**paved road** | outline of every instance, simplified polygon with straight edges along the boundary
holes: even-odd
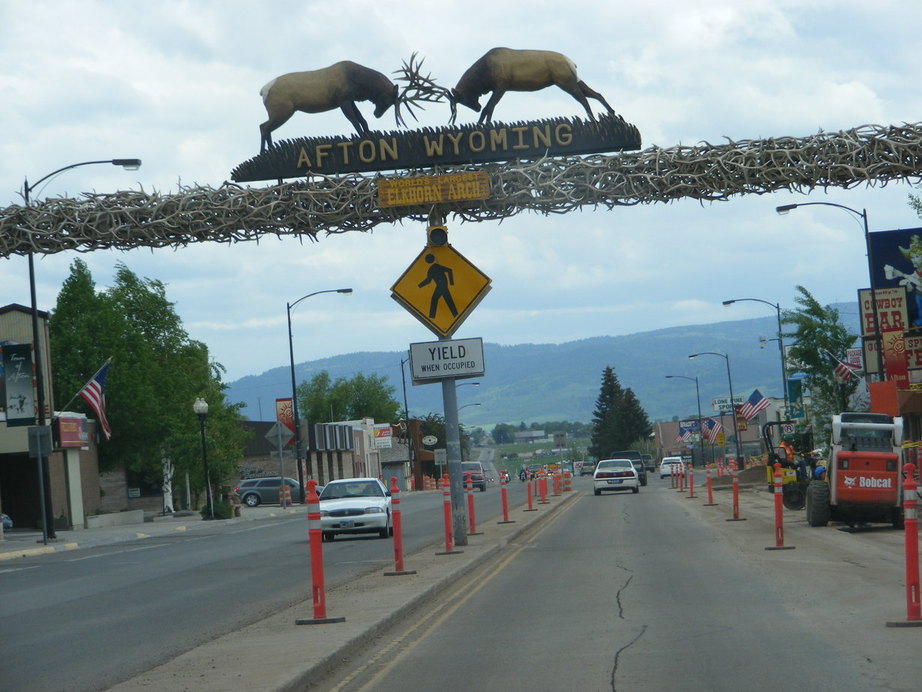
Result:
[[[380,692],[435,689],[628,691],[695,690],[717,691],[802,689],[847,692],[918,689],[918,633],[885,628],[885,615],[900,613],[900,590],[881,587],[899,580],[894,561],[887,559],[897,532],[846,536],[836,531],[797,535],[812,543],[788,552],[766,552],[763,547],[774,544],[761,497],[761,522],[726,524],[723,507],[701,511],[700,505],[670,489],[667,481],[653,480],[638,494],[585,494],[537,533],[520,537],[510,548],[409,622],[380,638],[384,645],[351,661],[348,670],[320,685],[323,690]],[[863,582],[866,594],[860,609],[846,596],[855,579]],[[867,554],[861,567],[850,564],[856,551]],[[878,603],[878,612],[865,608],[871,600]],[[577,485],[588,491],[588,479]]]
[[[0,687],[5,690],[99,689],[170,659],[195,646],[241,628],[310,598],[309,554],[304,510],[254,521],[196,522],[194,530],[173,532],[149,538],[0,562]],[[361,575],[393,565],[393,541],[364,537],[341,537],[323,546],[327,588],[334,588]],[[441,493],[404,493],[401,499],[405,550],[409,553],[444,539]],[[500,513],[500,493],[492,487],[486,493],[474,493],[477,511],[484,518]],[[509,487],[513,502],[521,502],[525,492],[519,487]]]

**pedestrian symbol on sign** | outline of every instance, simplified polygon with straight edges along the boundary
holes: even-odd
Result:
[[[451,295],[450,286],[454,285],[454,276],[451,268],[436,263],[434,254],[428,253],[423,260],[430,265],[426,278],[418,284],[418,288],[423,288],[430,283],[434,284],[429,310],[429,318],[434,319],[437,314],[439,299],[443,301],[453,317],[457,315],[457,311]]]

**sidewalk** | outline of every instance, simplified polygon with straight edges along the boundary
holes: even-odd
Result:
[[[142,523],[87,529],[56,530],[56,539],[50,539],[44,544],[42,530],[34,528],[16,528],[4,532],[4,540],[0,541],[0,562],[14,559],[70,550],[114,544],[122,542],[166,535],[176,532],[200,530],[215,525],[208,521],[203,521],[199,513],[193,512],[180,512],[166,516],[156,515]],[[277,516],[297,515],[306,512],[306,506],[296,505],[292,508],[283,509],[278,506],[241,507],[241,517],[219,521],[220,525],[224,525]]]

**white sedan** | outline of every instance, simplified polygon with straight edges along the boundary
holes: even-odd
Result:
[[[638,493],[640,486],[639,476],[630,459],[609,459],[599,461],[593,474],[593,486],[595,495],[601,495],[602,491],[630,490],[634,493]]]
[[[382,482],[375,478],[352,478],[331,481],[325,486],[319,497],[319,507],[321,518],[322,540],[333,541],[336,534],[350,534],[377,533],[382,539],[394,534],[391,522],[391,501],[390,492]]]

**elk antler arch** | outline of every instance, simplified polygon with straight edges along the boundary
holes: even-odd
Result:
[[[487,201],[440,204],[437,211],[471,221],[503,219],[527,210],[545,214],[564,213],[586,206],[609,208],[686,199],[721,201],[743,194],[763,194],[779,190],[806,192],[819,188],[851,188],[862,184],[883,186],[894,180],[918,182],[922,173],[922,123],[895,126],[866,125],[835,133],[821,133],[803,138],[787,137],[665,148],[651,147],[639,152],[572,158],[555,158],[482,166],[490,172],[492,197]],[[380,224],[410,219],[424,221],[432,210],[428,207],[378,208],[375,197],[376,180],[421,174],[417,171],[388,176],[313,177],[309,180],[253,189],[228,183],[218,187],[184,187],[172,195],[135,191],[83,194],[80,199],[52,198],[27,208],[16,204],[0,210],[0,256],[115,249],[177,247],[203,241],[230,242],[257,240],[266,234],[317,238],[317,234],[368,231]]]

